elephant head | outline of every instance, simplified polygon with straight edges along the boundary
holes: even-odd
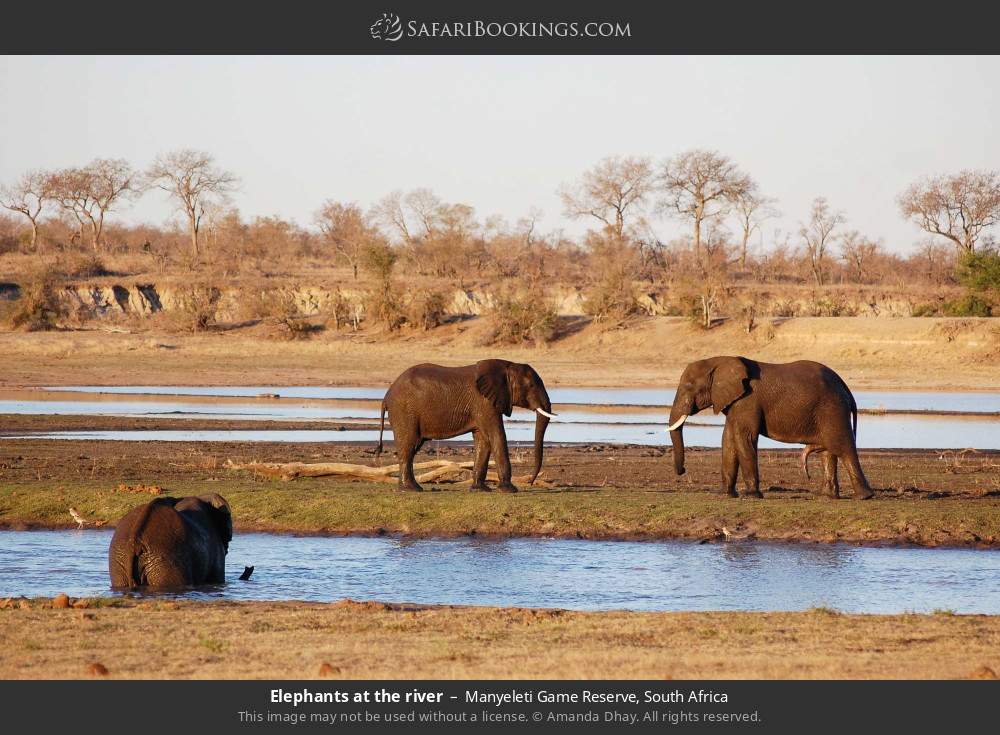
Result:
[[[683,425],[687,418],[710,406],[716,414],[726,411],[732,404],[748,392],[749,373],[745,363],[740,357],[726,357],[711,358],[690,363],[682,374],[671,409],[669,430],[674,450],[674,464],[677,475],[685,473],[684,458]]]
[[[551,412],[551,403],[542,380],[530,365],[492,359],[478,362],[476,368],[476,388],[480,394],[487,398],[498,411],[509,417],[514,407],[524,408],[537,413],[534,440],[534,468],[529,484],[533,483],[540,471],[543,458],[543,445],[544,435],[550,419],[556,415]]]
[[[218,531],[219,535],[227,550],[233,536],[233,526],[231,510],[227,501],[220,495],[216,493],[199,496],[199,500],[208,505],[208,514],[214,523]]]

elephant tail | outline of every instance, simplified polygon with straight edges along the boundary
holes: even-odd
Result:
[[[383,450],[383,438],[385,422],[386,408],[385,400],[383,399],[381,406],[381,413],[379,438],[375,453],[376,459],[380,456]]]

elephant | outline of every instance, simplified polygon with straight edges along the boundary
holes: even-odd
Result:
[[[223,583],[225,579],[225,560],[233,530],[230,506],[224,498],[217,494],[180,498],[162,497],[132,509],[118,521],[109,550],[109,571],[113,588],[125,589],[138,587],[177,588],[203,584]]]
[[[716,414],[723,413],[726,417],[722,440],[722,466],[723,492],[736,498],[737,471],[742,473],[747,496],[760,497],[757,451],[758,437],[763,436],[782,442],[807,444],[800,458],[804,469],[809,453],[817,451],[824,452],[824,495],[839,497],[837,460],[844,461],[857,499],[869,499],[874,495],[860,465],[856,448],[857,406],[851,391],[841,377],[827,366],[811,361],[771,364],[734,356],[718,356],[690,363],[683,371],[671,409],[668,429],[672,442],[675,471],[679,476],[685,473],[683,426],[688,417],[710,406]]]
[[[555,417],[543,381],[531,366],[498,359],[487,359],[468,366],[448,367],[426,363],[410,367],[393,382],[382,401],[379,440],[375,456],[382,452],[386,412],[394,435],[399,464],[399,490],[422,491],[413,473],[413,458],[427,439],[447,439],[472,431],[474,446],[474,461],[472,491],[487,491],[486,478],[490,457],[495,457],[499,476],[498,492],[518,492],[511,480],[511,468],[503,416],[510,417],[514,406],[537,412],[534,437],[534,468],[529,484],[533,482],[542,468],[544,435],[550,419]]]

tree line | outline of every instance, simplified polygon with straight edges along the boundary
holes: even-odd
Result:
[[[616,156],[603,159],[558,189],[565,217],[593,224],[582,238],[570,238],[561,230],[541,231],[541,212],[534,208],[513,224],[498,215],[480,221],[471,205],[444,201],[428,189],[393,192],[367,209],[355,202],[323,201],[308,228],[279,217],[258,217],[246,222],[232,203],[240,180],[206,153],[187,149],[164,153],[142,170],[121,159],[97,159],[86,165],[50,171],[33,170],[0,188],[0,204],[25,225],[20,229],[13,220],[0,221],[0,245],[31,254],[51,247],[60,251],[89,248],[95,254],[142,250],[189,264],[227,261],[226,268],[239,270],[255,263],[265,270],[292,259],[333,261],[350,269],[355,279],[366,263],[384,261],[386,248],[416,273],[447,278],[556,278],[569,281],[604,279],[612,291],[628,281],[689,279],[703,284],[734,277],[767,282],[812,280],[819,287],[834,281],[861,283],[887,279],[939,281],[952,277],[955,262],[968,254],[996,249],[993,230],[1000,218],[1000,174],[990,170],[971,170],[923,178],[898,195],[899,215],[919,226],[928,236],[908,258],[887,252],[882,241],[850,228],[846,214],[818,195],[795,231],[770,233],[767,247],[753,247],[754,238],[763,243],[766,222],[779,216],[778,201],[762,192],[756,181],[728,157],[714,151],[690,150],[657,162],[649,156]],[[179,228],[109,224],[109,217],[149,191],[165,191],[181,215]],[[687,235],[669,242],[660,241],[653,224],[658,218],[683,222]]]

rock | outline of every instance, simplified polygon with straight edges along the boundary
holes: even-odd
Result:
[[[70,607],[70,600],[68,596],[64,592],[54,597],[52,601],[52,607],[56,609],[64,609]]]
[[[88,673],[93,676],[108,676],[109,672],[107,668],[102,664],[98,662],[91,662],[88,667]]]
[[[0,609],[6,609],[14,607],[14,602],[12,598],[8,597],[0,601]]]
[[[340,669],[331,665],[331,664],[325,662],[320,665],[318,676],[323,677],[327,677],[335,675],[339,673]]]
[[[994,680],[998,679],[998,675],[993,669],[986,665],[982,665],[973,671],[965,677],[966,679],[977,680]]]

